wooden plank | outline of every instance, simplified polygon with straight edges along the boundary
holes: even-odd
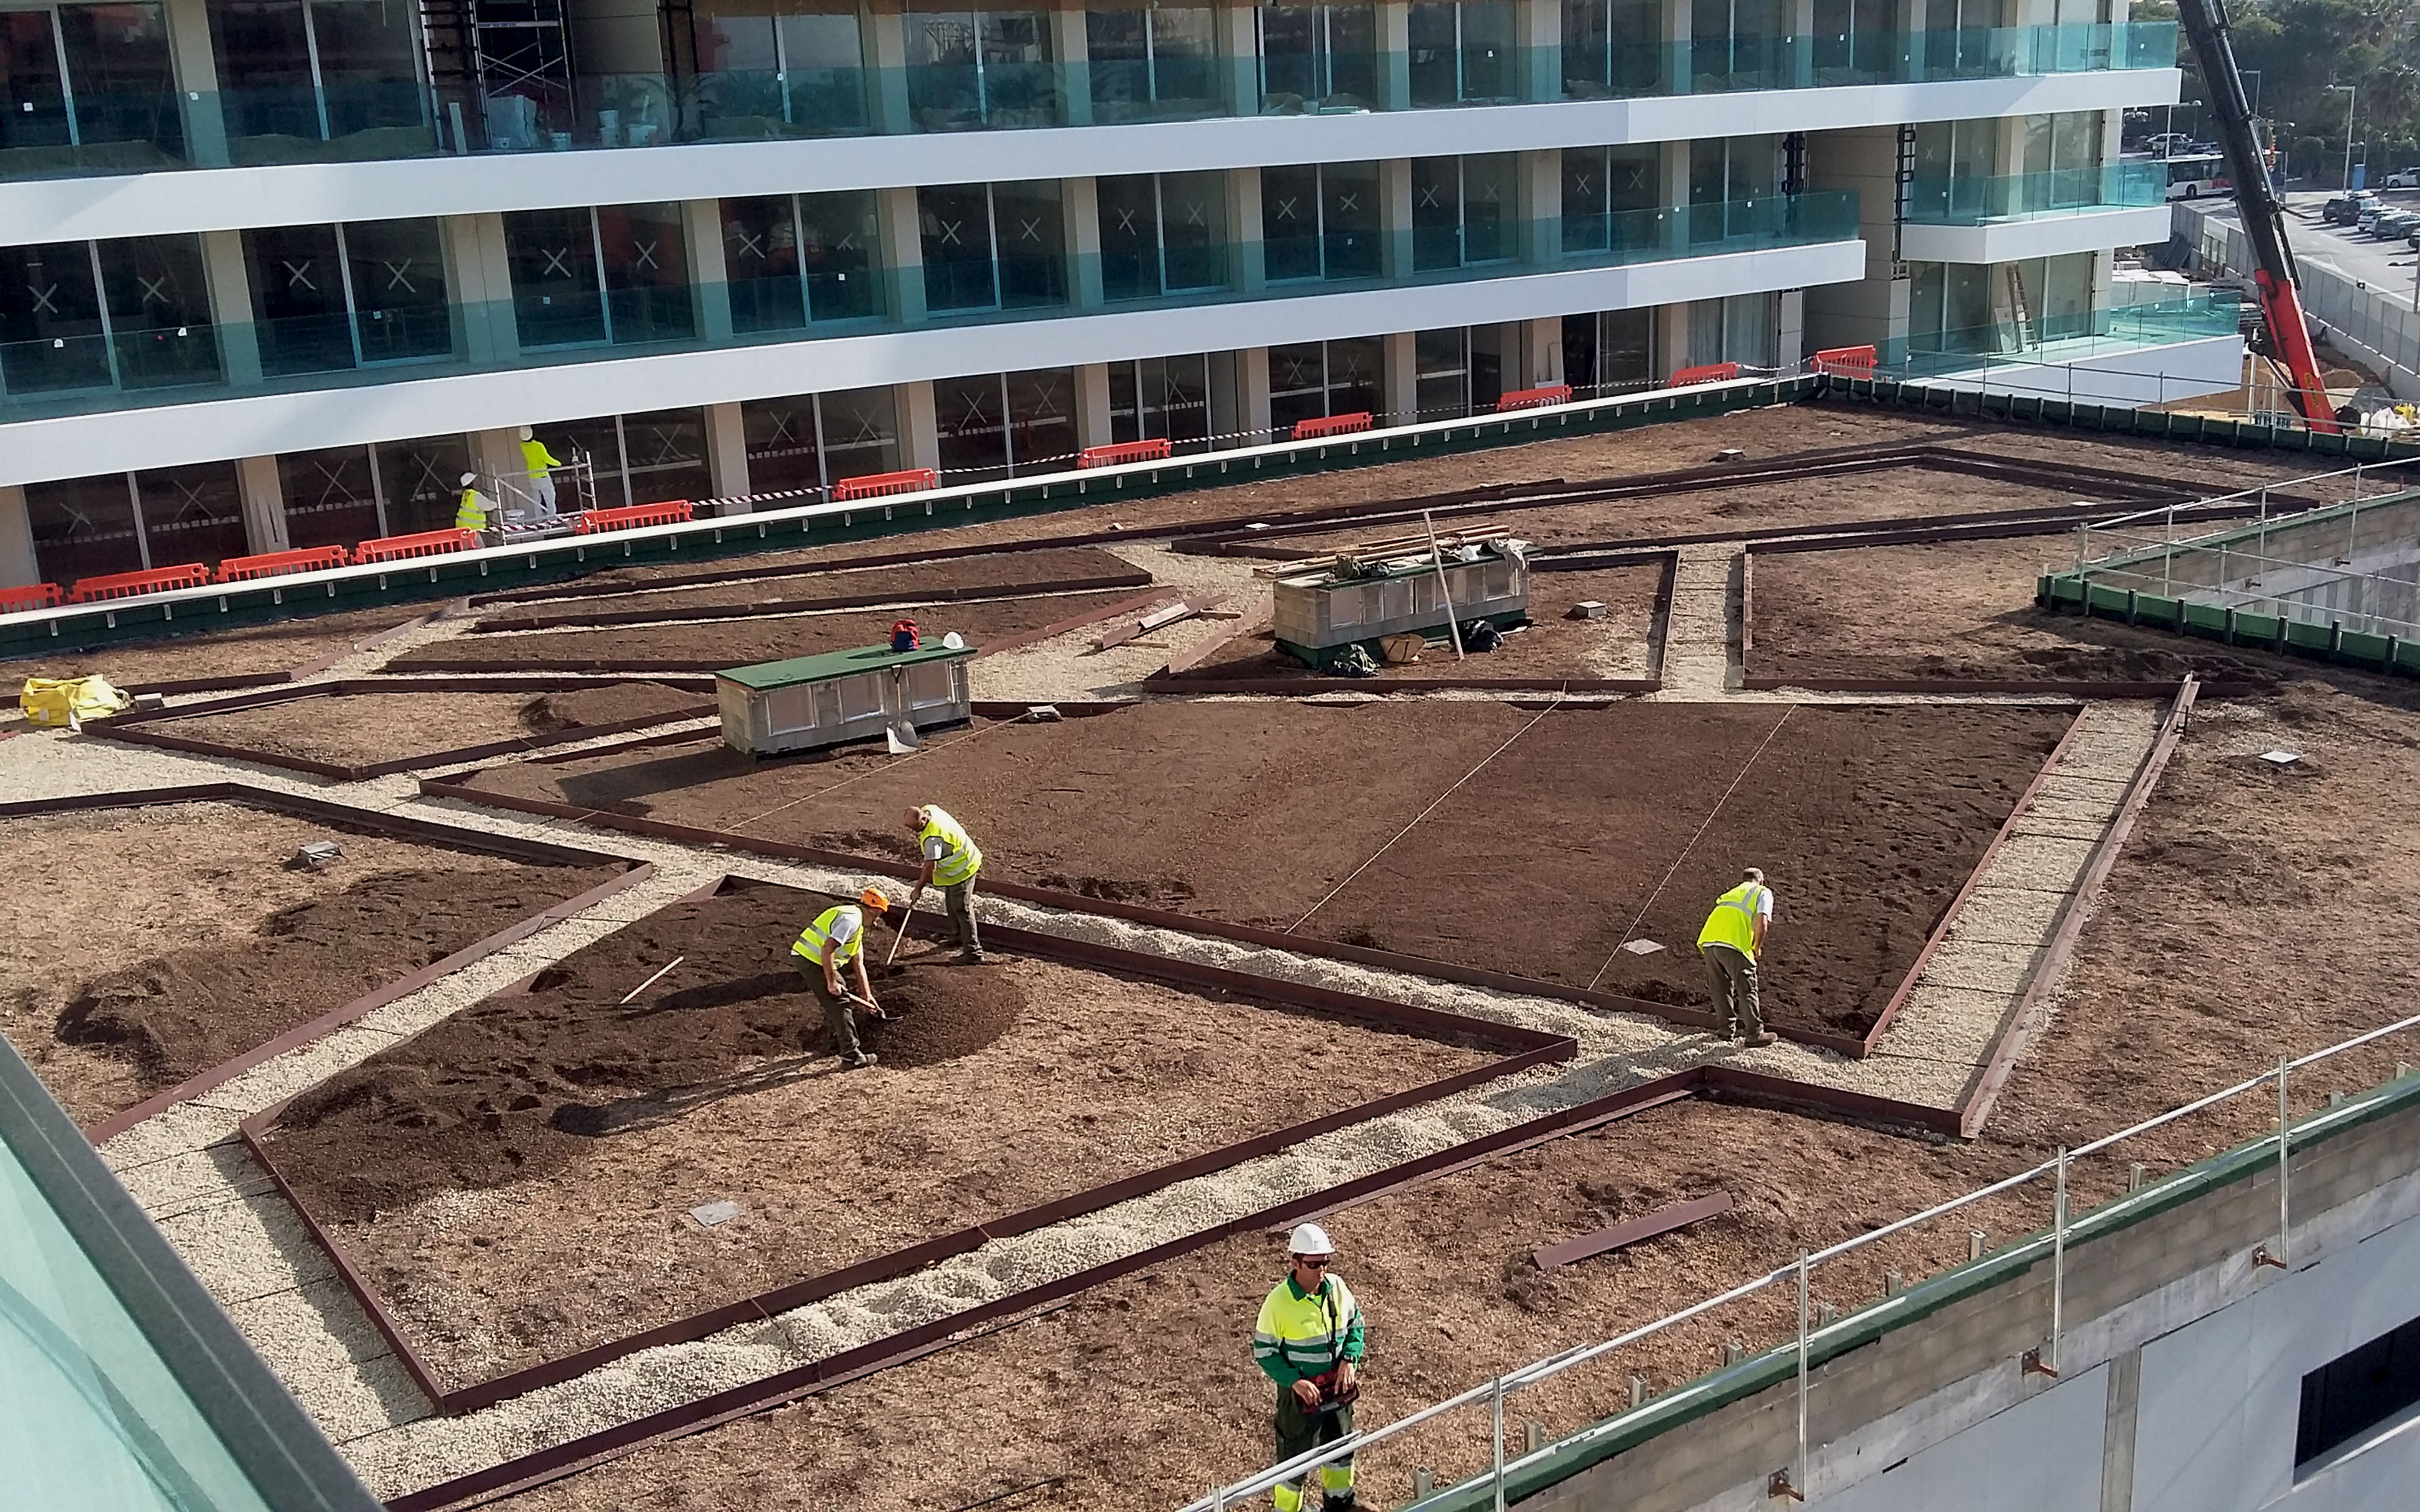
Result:
[[[1614,1250],[1730,1211],[1734,1202],[1729,1192],[1718,1192],[1710,1196],[1656,1211],[1642,1217],[1590,1234],[1542,1248],[1533,1257],[1540,1270],[1549,1270]]]
[[[1225,601],[1223,593],[1187,597],[1165,608],[1153,610],[1095,639],[1093,649],[1096,653],[1116,647],[1203,612]]]

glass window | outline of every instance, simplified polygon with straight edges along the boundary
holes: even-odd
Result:
[[[1896,8],[1893,0],[1814,0],[1813,83],[1822,86],[1892,81],[1898,77]]]
[[[899,467],[892,392],[886,387],[742,403],[742,418],[752,492],[761,496],[770,492],[816,489],[854,477],[897,471]]]
[[[120,387],[134,388],[217,381],[222,375],[197,235],[164,235],[96,243]]]
[[[1215,172],[1172,175],[1109,177],[1096,181],[1105,297],[1111,300],[1149,298],[1178,290],[1218,288],[1227,286],[1224,175]]]
[[[833,8],[772,14],[733,12],[697,15],[694,29],[698,70],[698,109],[706,136],[730,138],[855,133],[867,130],[862,44],[856,9]]]
[[[77,141],[85,146],[101,143],[149,143],[170,157],[182,156],[183,147],[180,102],[170,62],[167,31],[161,6],[148,4],[64,5],[57,12],[61,49],[66,55]]]
[[[607,338],[605,305],[599,283],[595,230],[588,208],[570,208],[508,212],[504,218],[520,344],[525,348],[604,342]]]
[[[810,319],[817,321],[869,317],[881,313],[874,264],[874,250],[876,244],[875,195],[871,190],[799,195],[799,259],[807,286]]]
[[[50,10],[0,11],[0,152],[66,147],[73,142],[61,64]],[[9,160],[0,155],[0,164]]]
[[[427,152],[434,145],[417,65],[417,47],[411,8],[380,0],[212,0],[209,8],[227,130],[237,162],[270,162],[326,155],[310,146],[378,132],[376,140],[355,146],[353,156]]]
[[[25,509],[41,579],[67,586],[79,579],[144,569],[140,532],[127,476],[121,472],[89,477],[29,484],[24,486]]]
[[[241,237],[263,369],[270,376],[348,370],[355,364],[352,332],[343,285],[342,258],[334,225],[298,225],[245,230]]]
[[[1272,426],[1281,436],[1301,420],[1366,411],[1374,414],[1382,408],[1383,341],[1376,337],[1271,347],[1269,350]]]
[[[1563,249],[1568,254],[1614,251],[1652,239],[1653,213],[1661,208],[1661,153],[1658,146],[1645,144],[1606,147],[1567,148],[1561,153],[1562,181],[1561,215]]]
[[[1561,64],[1563,95],[1575,99],[1631,97],[1664,92],[1666,46],[1661,39],[1661,9],[1657,0],[1564,0],[1562,13]]]
[[[1271,167],[1262,171],[1264,238],[1267,277],[1273,282],[1291,279],[1373,277],[1380,272],[1379,193],[1375,162]]]
[[[248,548],[235,464],[228,461],[147,471],[133,474],[148,564],[155,568],[218,560],[245,554]]]
[[[919,208],[928,308],[937,311],[1030,307],[1063,303],[1066,298],[1063,216],[1056,179],[1002,184],[935,187],[919,190]]]
[[[1414,338],[1416,376],[1416,421],[1430,421],[1457,418],[1469,414],[1467,332],[1464,327],[1418,332]]]
[[[1047,179],[991,185],[994,232],[999,258],[1001,304],[1007,309],[1064,304],[1067,295],[1064,255],[1064,227],[1059,181]]]
[[[450,357],[455,351],[454,323],[442,253],[441,223],[433,218],[349,223],[338,228],[344,251],[361,359],[367,363]]]
[[[92,249],[86,242],[0,247],[0,383],[12,393],[26,393],[108,387],[113,379],[112,358],[103,323]]]
[[[231,137],[284,136],[317,142],[323,139],[318,102],[312,85],[312,67],[302,0],[212,0],[209,11],[226,130]]]
[[[1093,9],[1086,11],[1090,85],[1095,122],[1105,123],[1226,114],[1226,102],[1220,91],[1216,10],[1207,6],[1145,5]]]
[[[806,323],[805,288],[800,276],[795,204],[791,195],[726,199],[720,202],[725,270],[735,331],[745,333],[801,329]]]
[[[1459,160],[1451,157],[1413,159],[1411,164],[1413,265],[1416,270],[1456,268],[1461,265]]]
[[[387,534],[407,534],[450,527],[455,515],[460,488],[459,477],[473,470],[468,441],[460,436],[442,436],[375,443],[370,449]]]
[[[595,211],[597,241],[606,290],[610,339],[618,345],[691,338],[695,330],[680,208],[673,203],[597,208]]]
[[[287,537],[293,548],[353,544],[390,533],[384,529],[370,449],[355,446],[280,455],[277,460]]]
[[[1319,168],[1315,165],[1284,165],[1261,169],[1262,228],[1266,277],[1272,283],[1321,277],[1323,267],[1319,236]]]
[[[935,312],[998,307],[1000,297],[994,272],[988,185],[928,186],[917,191],[926,307]]]
[[[1011,474],[1061,471],[1071,465],[1078,453],[1073,371],[1054,369],[1009,373],[1003,378],[1010,427],[1009,441]]]
[[[1264,113],[1289,114],[1321,110],[1376,109],[1380,103],[1375,9],[1372,4],[1262,6],[1258,12],[1262,78],[1262,108]]]
[[[1001,375],[982,375],[933,380],[938,459],[940,471],[957,482],[979,482],[1006,475],[1009,463],[1008,440]]]
[[[897,471],[903,466],[892,393],[887,386],[825,393],[815,397],[821,447],[829,482]]]
[[[381,151],[425,151],[433,147],[417,69],[412,8],[388,0],[311,0],[309,19],[329,140],[339,140],[370,131],[391,133],[379,147]]]
[[[706,452],[706,426],[703,409],[682,409],[621,416],[622,464],[620,486],[626,502],[635,504],[711,497],[713,491]],[[598,495],[610,501],[616,485],[602,474],[598,479]]]
[[[1061,124],[1059,92],[1050,42],[1050,15],[1044,11],[910,11],[906,14],[908,82],[910,110],[917,129],[929,131],[987,128],[1021,128]]]
[[[1488,154],[1459,158],[1415,159],[1412,164],[1414,268],[1419,271],[1508,259],[1517,251],[1512,214],[1515,159],[1510,154]]]
[[[802,396],[742,402],[741,417],[751,494],[821,488],[825,482],[817,436],[814,396]]]
[[[1517,97],[1514,41],[1514,9],[1508,0],[1414,0],[1408,17],[1410,101],[1415,106],[1434,106],[1482,100],[1508,100]]]
[[[1210,429],[1208,355],[1147,359],[1109,364],[1111,440],[1122,442],[1148,439],[1169,440],[1174,452],[1205,451]]]

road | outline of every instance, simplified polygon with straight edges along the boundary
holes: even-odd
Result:
[[[2413,249],[2402,241],[2381,241],[2342,225],[2321,225],[2319,210],[2333,191],[2291,192],[2287,196],[2288,234],[2295,258],[2301,263],[2326,266],[2347,277],[2394,295],[2410,297],[2419,272]],[[2420,192],[2396,191],[2381,194],[2389,206],[2420,211]],[[2211,210],[2214,218],[2230,221],[2236,218],[2237,208],[2231,203]]]

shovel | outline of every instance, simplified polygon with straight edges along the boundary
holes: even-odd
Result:
[[[884,964],[886,968],[893,964],[905,937],[905,928],[908,917],[911,916],[925,887],[920,883],[913,891],[908,903],[899,927],[895,934],[893,943]]]

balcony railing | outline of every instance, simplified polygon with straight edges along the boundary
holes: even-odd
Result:
[[[1971,225],[2115,208],[2157,207],[2165,201],[2168,164],[2159,162],[2128,162],[2112,164],[1997,177],[1918,175],[1911,181],[1905,219],[1919,224]]]
[[[2172,22],[1925,31],[1919,34],[1740,36],[1715,41],[1564,43],[1544,50],[1464,42],[1459,48],[1341,53],[1311,60],[1289,56],[998,63],[743,71],[583,73],[527,80],[506,92],[479,98],[402,82],[246,90],[156,91],[80,105],[75,140],[0,121],[0,180],[116,174],[177,168],[391,160],[450,154],[641,147],[678,144],[1129,123],[1254,115],[1332,114],[1978,79],[2175,66],[2177,35]]]
[[[1891,344],[1882,352],[1882,364],[1891,377],[1922,378],[1969,371],[1993,361],[2012,359],[2036,363],[2063,363],[2237,333],[2241,328],[2242,305],[2230,294],[2211,294],[2181,300],[2040,317],[2024,325],[2004,321],[1965,326]]]
[[[1147,244],[1064,257],[1004,258],[930,269],[873,270],[880,294],[823,319],[830,301],[799,302],[794,278],[645,290],[645,309],[611,304],[610,318],[563,319],[560,301],[538,311],[529,299],[416,306],[400,324],[394,314],[324,315],[116,334],[100,331],[0,343],[0,423],[282,392],[314,391],[473,372],[524,369],[667,352],[736,348],[836,336],[1289,299],[1385,287],[1445,286],[1534,272],[1575,270],[1854,240],[1860,234],[1856,194],[1827,192],[1621,213],[1594,220],[1597,248],[1537,261],[1493,259],[1416,271],[1414,232],[1355,234],[1255,241],[1220,239],[1162,249]],[[1514,224],[1506,239],[1513,247],[1563,247],[1559,220]],[[704,335],[726,310],[741,329],[726,338]],[[1247,291],[1246,269],[1264,269],[1267,286]],[[594,296],[600,303],[639,299],[634,290]],[[901,320],[897,312],[923,305],[930,311],[921,321]]]

